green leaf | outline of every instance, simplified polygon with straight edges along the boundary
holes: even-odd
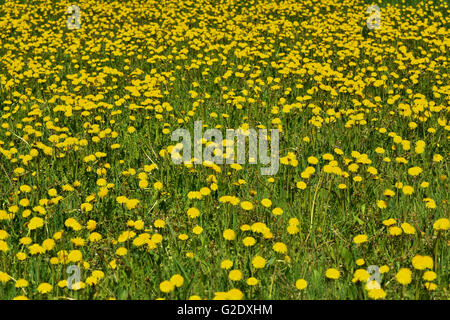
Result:
[[[121,300],[127,300],[128,298],[128,292],[127,288],[120,288],[119,291],[119,295],[118,299]]]

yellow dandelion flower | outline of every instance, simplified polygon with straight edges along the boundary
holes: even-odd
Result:
[[[227,293],[227,299],[232,300],[242,300],[244,296],[242,292],[242,291],[238,290],[240,289],[232,288],[234,289],[230,289]]]
[[[299,290],[303,290],[307,287],[308,283],[306,280],[302,279],[298,279],[295,284],[296,288]]]
[[[266,260],[263,257],[259,256],[255,256],[252,260],[252,264],[256,269],[260,269],[264,268],[266,264]]]
[[[154,186],[154,189],[159,190],[161,190],[163,188],[163,184],[161,182],[157,181],[158,182],[155,182],[153,186]]]
[[[411,225],[410,224],[405,222],[406,223],[402,223],[401,226],[402,229],[405,234],[415,234],[416,232],[415,228]]]
[[[379,268],[379,272],[382,274],[389,272],[390,268],[386,265],[384,265]]]
[[[42,283],[37,287],[37,291],[42,294],[45,294],[51,292],[53,288],[51,284],[47,283]]]
[[[287,232],[292,235],[296,234],[300,231],[298,227],[295,225],[289,225],[287,228]]]
[[[385,201],[383,200],[378,200],[377,203],[378,208],[383,209],[387,208],[387,205]]]
[[[253,277],[249,277],[251,278],[248,278],[246,282],[249,286],[253,286],[257,285],[259,281],[255,278]]]
[[[352,282],[358,282],[356,281],[365,282],[369,279],[370,275],[366,269],[357,269],[354,273],[353,277]]]
[[[223,269],[229,269],[233,266],[233,262],[231,260],[225,259],[227,260],[224,260],[221,262],[221,266],[219,266]]]
[[[266,199],[261,200],[261,204],[265,207],[267,208],[271,206],[272,205],[272,201],[270,199],[264,198]]]
[[[172,282],[166,280],[162,282],[161,282],[159,287],[161,292],[168,293],[174,290],[175,286]]]
[[[165,221],[161,219],[157,219],[154,223],[154,227],[157,228],[164,228],[166,223],[165,222]]]
[[[282,215],[283,213],[283,209],[282,209],[278,207],[277,207],[273,209],[272,212],[274,215]]]
[[[253,209],[253,204],[251,202],[247,201],[244,201],[240,203],[241,207],[241,208],[247,211],[249,211]]]
[[[339,279],[340,275],[340,271],[336,270],[338,269],[332,268],[330,268],[326,270],[325,276],[330,279]]]
[[[388,226],[390,226],[396,223],[396,220],[392,218],[390,218],[382,221],[383,225]]]
[[[429,256],[416,255],[412,258],[411,262],[414,268],[418,270],[423,270],[429,268],[427,269],[432,269],[434,264],[433,259]]]
[[[307,184],[305,182],[301,181],[300,181],[296,183],[296,187],[301,190],[303,190],[307,188]]]
[[[437,289],[437,285],[435,283],[427,282],[426,281],[425,286],[428,291],[433,291]]]
[[[29,221],[28,225],[28,229],[30,230],[34,230],[43,226],[44,222],[44,220],[42,218],[38,217],[34,217]]]
[[[419,167],[415,166],[417,167],[412,167],[408,169],[408,174],[412,176],[416,176],[420,174],[423,170]]]
[[[361,266],[365,264],[365,260],[361,258],[356,260],[356,264],[359,266]]]
[[[180,274],[176,274],[171,277],[170,282],[176,287],[181,287],[184,283],[184,279]]]
[[[235,239],[235,232],[231,229],[227,229],[223,232],[223,236],[225,239],[230,241]]]
[[[242,278],[242,272],[239,270],[235,269],[230,271],[228,276],[230,280],[235,281],[240,281]]]
[[[368,239],[367,235],[363,234],[359,235],[358,235],[353,238],[353,242],[356,244],[360,244],[368,241]]]
[[[395,277],[397,281],[398,282],[403,285],[408,285],[412,280],[412,271],[407,268],[401,268],[398,272]]]
[[[386,297],[386,293],[383,289],[379,288],[380,289],[373,289],[368,291],[368,294],[369,298],[376,300],[383,299]]]
[[[256,242],[256,240],[252,237],[245,237],[243,240],[243,244],[246,246],[253,246]]]
[[[280,242],[276,242],[273,246],[273,250],[279,253],[286,254],[287,252],[287,247],[284,243]]]
[[[79,250],[71,250],[68,255],[67,258],[68,262],[77,262],[81,261],[83,256],[82,257],[82,252]]]
[[[402,189],[402,192],[406,195],[410,195],[414,193],[414,188],[411,186],[406,185],[406,187],[405,185]]]
[[[446,218],[443,218],[436,220],[433,225],[433,228],[438,231],[445,231],[449,229],[450,227],[450,220]]]
[[[423,275],[423,279],[427,281],[433,281],[437,278],[437,274],[435,272],[431,271],[426,271]]]
[[[193,207],[192,207],[187,210],[187,215],[191,218],[193,219],[198,217],[200,214],[200,212],[197,208]]]
[[[400,227],[394,226],[393,227],[389,227],[388,230],[388,234],[394,236],[398,236],[402,234],[402,229]]]
[[[0,282],[5,283],[11,280],[12,280],[10,276],[5,272],[0,271]]]

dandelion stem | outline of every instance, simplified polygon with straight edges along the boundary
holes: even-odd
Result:
[[[315,191],[313,198],[310,215],[310,222],[309,231],[307,236],[305,240],[305,244],[307,241],[311,233],[313,225],[314,211],[315,203],[318,190],[320,187],[322,180],[323,177],[321,176],[318,183],[317,183]]]

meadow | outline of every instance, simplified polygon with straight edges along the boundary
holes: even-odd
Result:
[[[448,169],[450,92],[449,77],[449,4],[445,1],[286,0],[282,1],[231,0],[87,1],[0,1],[0,299],[400,299],[449,300],[449,236]],[[173,163],[171,156],[175,144],[170,134],[180,128],[193,132],[195,121],[201,121],[205,129],[277,129],[279,133],[279,170],[273,175],[261,175],[262,164]],[[375,4],[381,8],[380,28],[369,28],[367,6]],[[68,5],[78,5],[80,11],[79,28],[68,27]]]

